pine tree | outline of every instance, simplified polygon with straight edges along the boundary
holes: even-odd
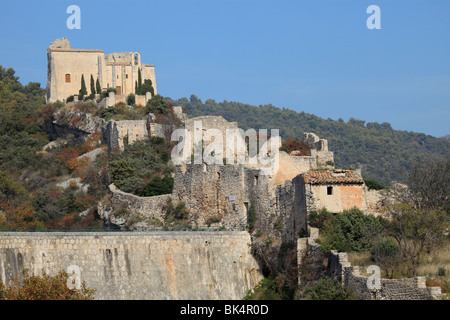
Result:
[[[101,94],[102,91],[99,80],[97,77],[96,84],[96,92],[97,94]]]

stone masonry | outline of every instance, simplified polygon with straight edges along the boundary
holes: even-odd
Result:
[[[39,273],[43,270],[52,275],[61,270],[68,270],[68,266],[77,266],[80,271],[81,280],[85,282],[88,288],[96,289],[95,299],[123,300],[146,299],[166,300],[187,299],[191,300],[242,299],[250,289],[254,288],[262,278],[259,265],[250,253],[250,235],[246,232],[207,232],[97,233],[0,233],[0,279],[8,285],[15,276],[20,276],[24,267],[35,273]]]

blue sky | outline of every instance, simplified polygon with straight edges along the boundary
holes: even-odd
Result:
[[[304,0],[300,1],[238,0],[82,1],[44,1],[2,0],[0,26],[0,64],[15,69],[23,84],[36,80],[45,88],[47,68],[46,49],[55,38],[67,37],[74,48],[102,49],[106,52],[135,51],[142,53],[142,62],[156,65],[158,93],[175,99],[195,94],[204,101],[208,99],[234,101],[257,105],[268,104],[314,114],[326,118],[347,120],[352,117],[370,122],[390,122],[394,129],[422,132],[438,137],[450,133],[450,0]],[[66,25],[68,5],[77,4],[81,10],[81,30],[69,30]],[[381,10],[381,30],[369,30],[365,24],[369,16],[366,12],[368,5],[378,5]]]

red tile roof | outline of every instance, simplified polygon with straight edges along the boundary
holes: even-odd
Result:
[[[313,170],[308,172],[303,175],[305,183],[310,184],[364,184],[363,178],[353,170],[341,170],[336,169],[332,170]]]

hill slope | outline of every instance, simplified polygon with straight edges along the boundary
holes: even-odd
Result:
[[[252,128],[257,129],[279,129],[283,139],[290,137],[301,139],[304,132],[314,132],[320,137],[328,140],[330,150],[334,151],[336,167],[345,168],[351,167],[356,168],[361,166],[364,179],[374,179],[388,186],[393,181],[403,181],[403,172],[409,168],[415,161],[438,160],[450,155],[450,141],[446,139],[440,139],[422,133],[394,130],[389,123],[368,122],[352,118],[348,121],[327,119],[303,112],[298,112],[284,108],[280,108],[270,105],[255,106],[241,103],[224,101],[219,103],[210,99],[203,102],[193,94],[188,101],[187,97],[176,100],[167,99],[175,105],[181,105],[189,116],[218,115],[222,116],[229,121],[237,121],[242,129]]]

